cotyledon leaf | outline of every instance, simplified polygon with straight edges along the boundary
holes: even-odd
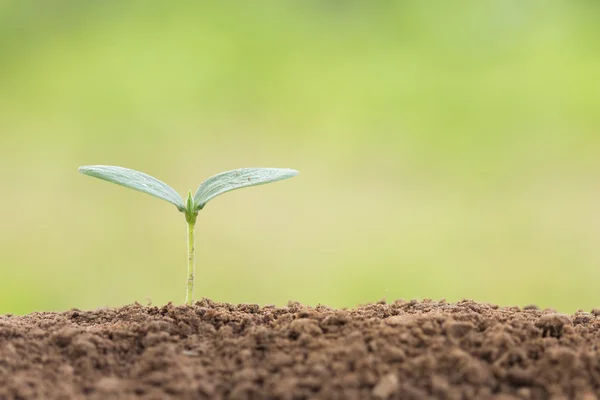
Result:
[[[209,200],[221,194],[234,190],[246,187],[264,184],[290,178],[298,174],[298,171],[292,169],[272,168],[242,168],[217,174],[209,178],[199,186],[194,196],[194,202],[197,210],[202,209]]]
[[[116,166],[94,165],[82,166],[77,170],[81,173],[94,177],[126,187],[136,190],[167,201],[175,205],[179,211],[185,211],[185,206],[181,197],[175,190],[163,182],[147,174],[131,169]]]

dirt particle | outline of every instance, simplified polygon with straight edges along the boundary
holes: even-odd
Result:
[[[251,382],[240,382],[235,385],[229,396],[230,399],[235,400],[239,400],[256,399],[260,398],[260,395],[256,386],[256,385]]]
[[[301,334],[307,334],[311,336],[317,336],[323,334],[322,330],[319,326],[317,321],[310,319],[300,318],[302,319],[297,319],[291,322],[290,327],[290,337],[297,338]]]
[[[395,374],[389,373],[381,378],[373,389],[372,393],[375,398],[380,399],[387,399],[398,390],[399,384],[398,379]]]
[[[386,325],[393,326],[395,327],[405,325],[409,325],[413,324],[416,318],[414,315],[397,315],[386,318],[384,321]]]
[[[337,312],[336,312],[332,315],[327,315],[324,319],[322,323],[322,325],[329,327],[332,326],[342,326],[346,325],[349,321],[350,319],[347,312],[343,311],[339,311]]]
[[[398,362],[402,362],[407,358],[406,351],[399,347],[391,346],[387,346],[383,345],[385,346],[381,346],[384,350],[380,356],[387,362],[393,363]]]
[[[575,325],[587,324],[591,322],[595,317],[590,313],[585,312],[581,311],[576,312],[572,317],[572,323]]]
[[[122,386],[121,380],[117,378],[113,377],[103,377],[97,381],[94,385],[95,390],[101,393],[106,395],[113,394],[118,394],[119,390]]]
[[[142,342],[145,347],[149,347],[154,346],[160,343],[167,341],[170,336],[168,332],[149,332],[142,340]]]
[[[511,384],[517,387],[530,386],[533,382],[534,375],[531,370],[527,370],[517,366],[509,369],[507,373],[506,378]]]
[[[55,344],[61,347],[65,347],[69,345],[73,339],[77,334],[77,330],[72,328],[65,328],[60,330],[53,335],[53,340]]]
[[[555,313],[551,313],[542,315],[538,320],[535,325],[542,330],[542,336],[544,337],[551,336],[549,337],[559,338],[562,336],[565,325],[571,325],[571,321],[569,317],[563,314]]]
[[[70,354],[75,357],[89,357],[97,355],[97,349],[94,343],[87,338],[79,336],[72,341],[69,350]]]
[[[562,368],[566,370],[576,367],[577,360],[577,356],[575,352],[568,348],[564,347],[550,348],[547,353],[550,360],[558,365]]]
[[[277,368],[280,368],[292,365],[294,362],[293,358],[289,355],[285,353],[274,353],[269,359],[270,363]]]
[[[576,400],[598,400],[598,399],[597,395],[590,391],[585,391],[585,392],[577,394],[576,396]]]
[[[451,387],[446,377],[444,377],[439,375],[435,375],[431,377],[431,383],[432,391],[434,395],[441,398],[443,397],[447,397],[448,393],[451,391]]]
[[[455,339],[459,339],[465,336],[468,332],[472,331],[475,327],[471,322],[453,321],[447,321],[444,325],[444,329],[449,337]]]
[[[518,398],[521,399],[532,399],[532,390],[529,388],[522,387],[522,388],[517,389],[516,393]]]
[[[214,384],[213,383],[206,380],[205,380],[198,382],[197,393],[205,397],[211,397],[215,394],[216,388]]]

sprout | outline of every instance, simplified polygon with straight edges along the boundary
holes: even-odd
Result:
[[[237,189],[269,183],[293,177],[298,174],[297,170],[274,168],[245,168],[224,172],[211,177],[201,183],[193,197],[190,189],[186,202],[173,188],[163,182],[147,174],[134,170],[116,166],[93,165],[80,167],[78,172],[139,191],[167,201],[175,205],[180,212],[184,213],[188,228],[187,244],[188,254],[186,303],[191,305],[193,301],[193,296],[195,272],[195,240],[194,236],[196,219],[199,211],[204,208],[207,202],[219,195]]]

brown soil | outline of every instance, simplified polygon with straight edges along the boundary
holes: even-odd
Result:
[[[283,308],[224,304],[203,300],[192,306],[145,307],[138,304],[121,308],[92,311],[73,310],[62,313],[35,313],[24,316],[0,316],[0,399],[7,399],[171,399],[425,399],[596,399],[600,394],[600,310],[565,315],[535,307],[503,308],[467,301],[451,304],[444,302],[418,301],[371,304],[350,310],[337,310],[322,306],[311,308],[294,302]]]

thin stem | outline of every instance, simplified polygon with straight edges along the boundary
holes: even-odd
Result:
[[[193,304],[194,278],[195,280],[195,218],[193,221],[187,220],[188,230],[187,244],[188,254],[187,281],[186,304],[191,305]]]

